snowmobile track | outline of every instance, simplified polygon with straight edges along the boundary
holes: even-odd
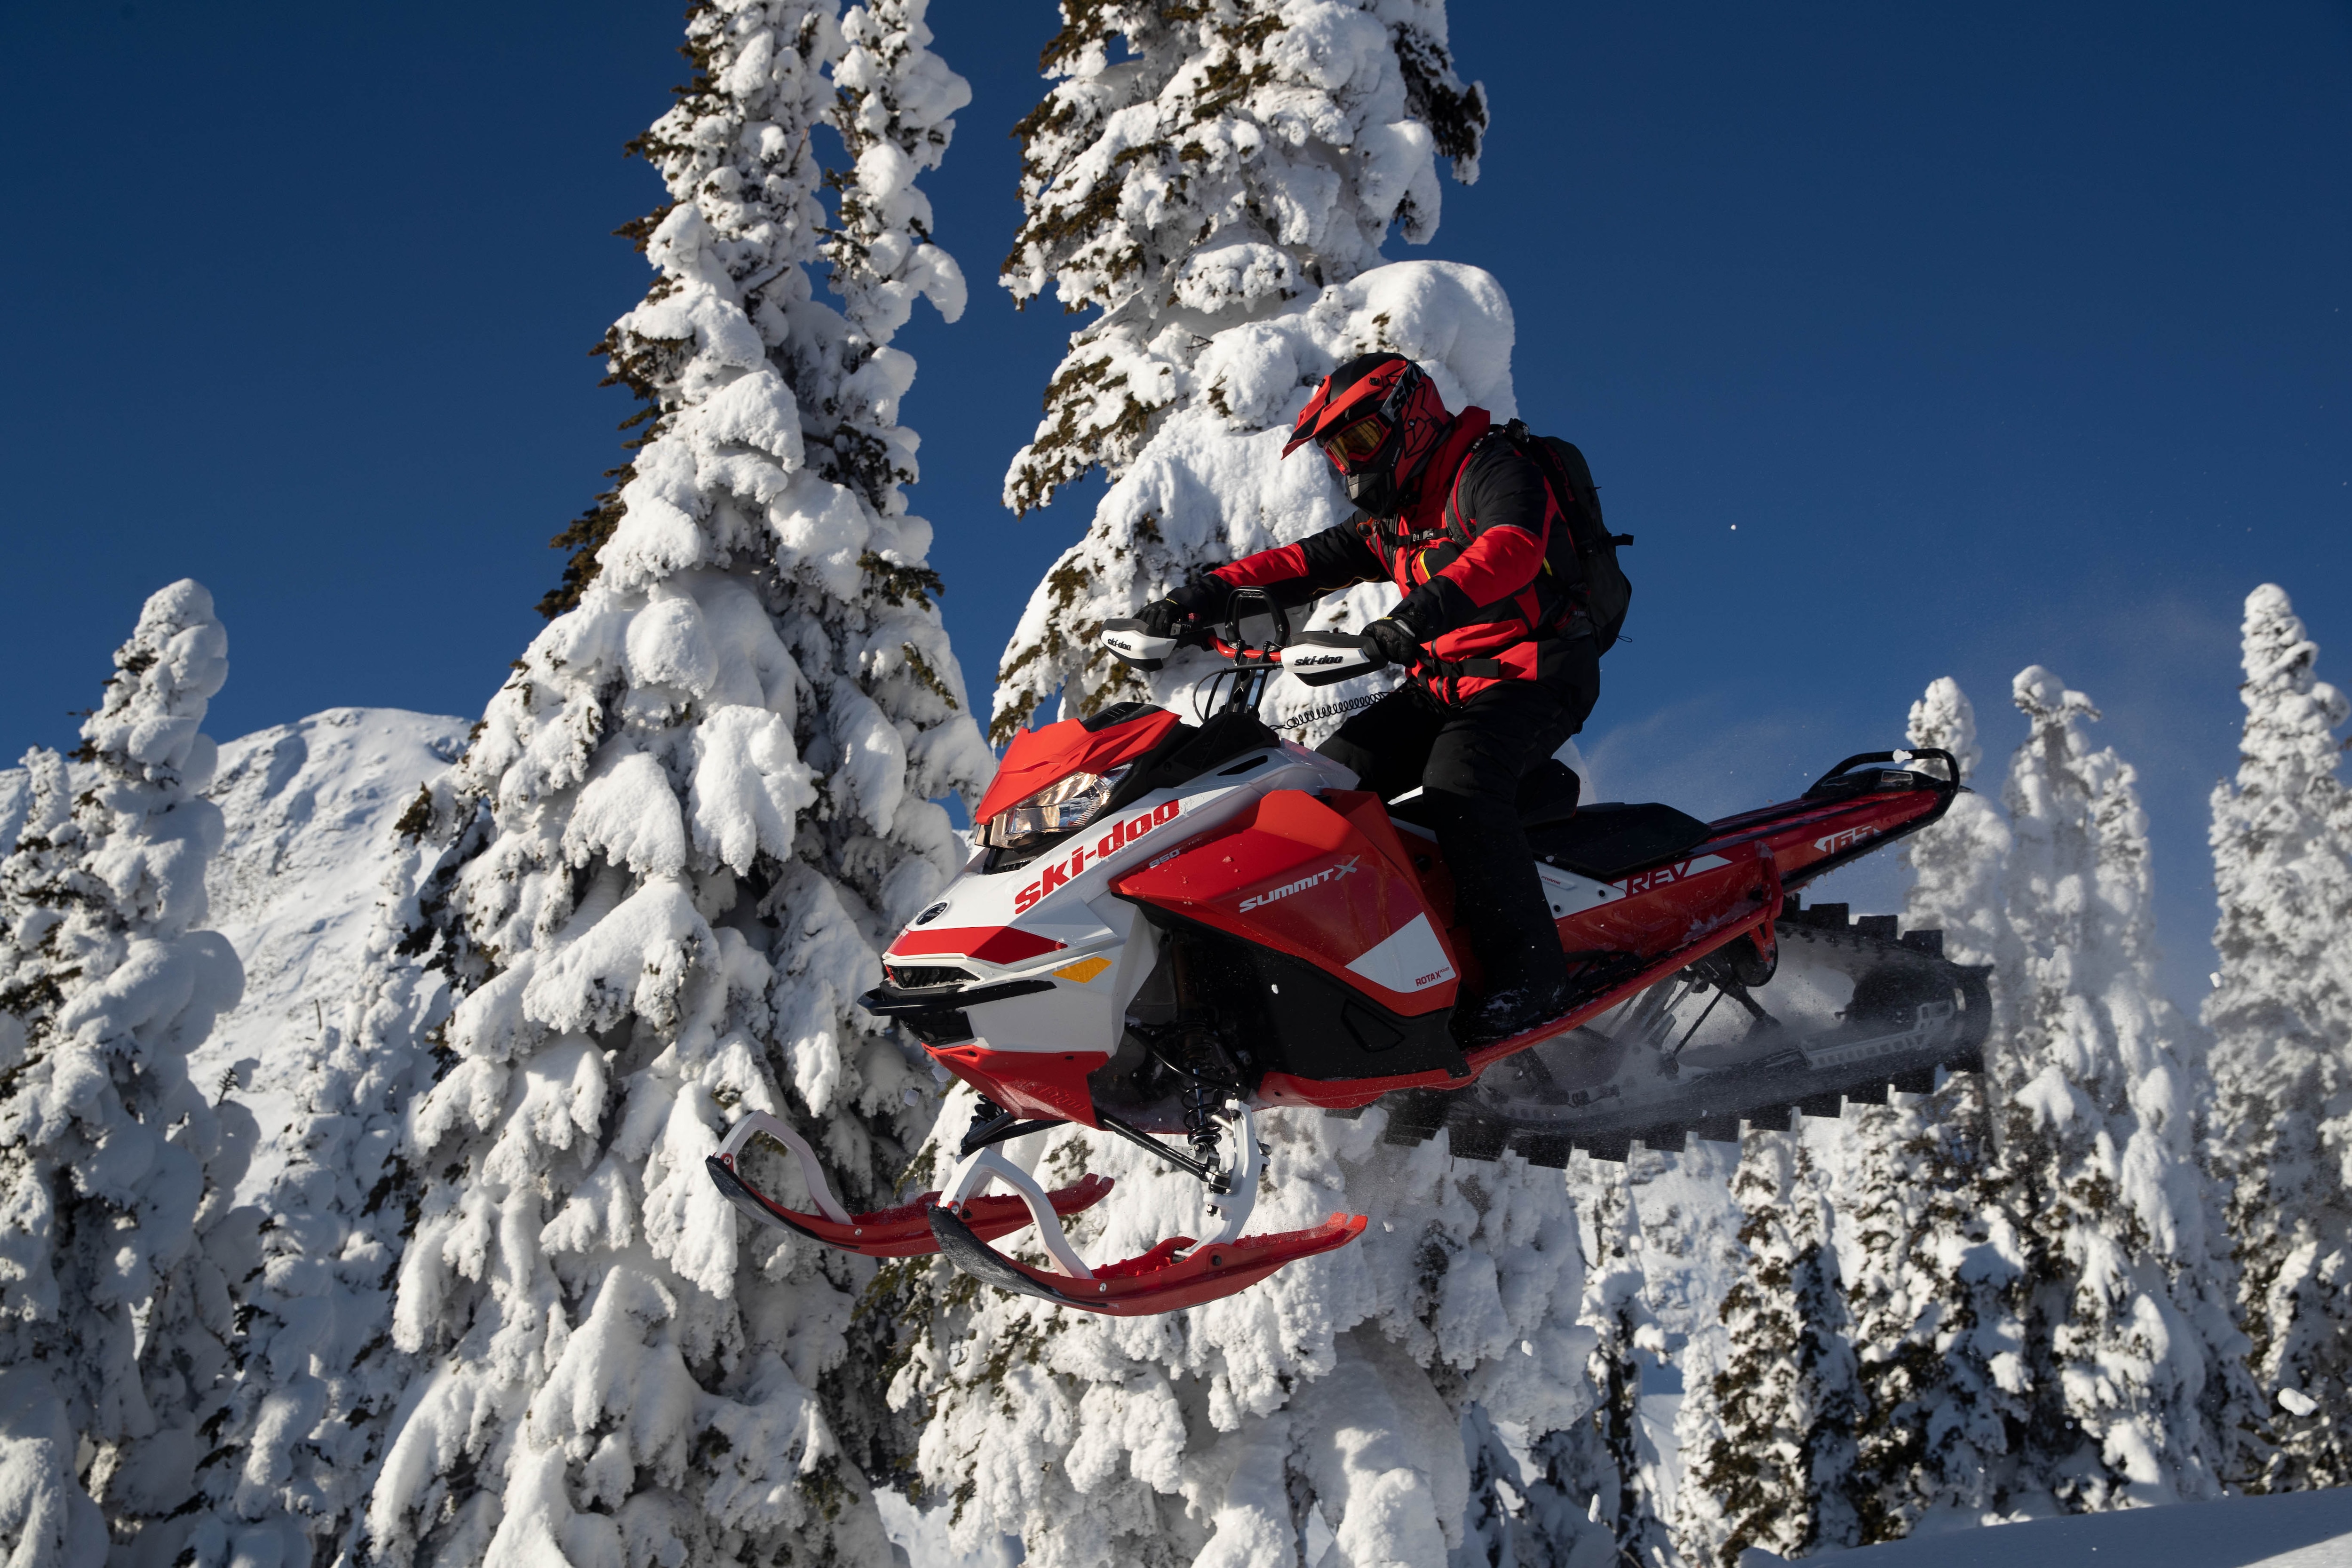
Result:
[[[1654,1151],[1682,1151],[1690,1137],[1736,1143],[1745,1129],[1789,1131],[1798,1116],[1838,1118],[1847,1103],[1885,1105],[1890,1091],[1919,1095],[1933,1090],[1938,1071],[1979,1071],[1990,1006],[1982,970],[1943,960],[1940,931],[1899,931],[1894,915],[1849,918],[1843,903],[1790,910],[1775,926],[1784,960],[1836,967],[1853,976],[1856,988],[1837,1028],[1854,1038],[1846,1062],[1814,1063],[1797,1050],[1779,1051],[1752,1066],[1710,1073],[1680,1084],[1659,1052],[1640,1050],[1634,1066],[1597,1089],[1570,1095],[1496,1088],[1496,1068],[1470,1090],[1404,1090],[1378,1101],[1389,1113],[1385,1142],[1417,1145],[1444,1130],[1454,1158],[1492,1162],[1508,1149],[1533,1164],[1563,1169],[1577,1148],[1597,1159],[1622,1162],[1636,1142]],[[1774,986],[1766,984],[1754,994],[1768,1009],[1775,1004]],[[1871,1037],[1865,1013],[1885,1032]]]

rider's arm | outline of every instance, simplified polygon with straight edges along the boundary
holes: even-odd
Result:
[[[1472,540],[1451,563],[1409,593],[1393,615],[1424,644],[1457,627],[1489,618],[1492,607],[1525,590],[1543,569],[1550,529],[1561,523],[1538,469],[1524,458],[1507,451],[1476,463],[1463,477],[1457,501]]]
[[[1356,518],[1295,542],[1259,552],[1213,569],[1208,575],[1227,589],[1249,586],[1265,587],[1285,608],[1307,603],[1326,594],[1360,582],[1382,579],[1386,574],[1382,562],[1367,541]],[[1220,608],[1185,605],[1196,613],[1217,614]],[[1207,589],[1205,581],[1194,586]]]

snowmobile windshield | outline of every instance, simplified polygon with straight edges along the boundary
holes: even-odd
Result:
[[[992,816],[980,826],[979,841],[989,847],[1022,850],[1041,847],[1049,838],[1086,826],[1104,809],[1119,782],[1131,771],[1132,764],[1123,764],[1102,773],[1076,772]]]

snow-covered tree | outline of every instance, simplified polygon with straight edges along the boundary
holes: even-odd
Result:
[[[1898,1096],[1887,1108],[1849,1106],[1832,1176],[1859,1388],[1853,1501],[1862,1542],[1898,1539],[1933,1515],[1975,1521],[2011,1514],[2021,1479],[2010,1457],[2012,1432],[2022,1429],[2025,1366],[2018,1222],[2008,1205],[1986,1076],[1955,1074],[1928,1097]],[[1987,966],[1996,1006],[2017,986],[2020,952],[2002,902],[2011,836],[1998,808],[1979,793],[1955,798],[1943,818],[1906,841],[1902,855],[1913,876],[1903,924],[1909,930],[1941,930],[1947,959]],[[1953,679],[1936,679],[1909,711],[1908,743],[1949,752],[1967,783],[1982,762],[1972,706]],[[1996,1021],[1987,1050],[2006,1049],[2006,1031]]]
[[[1254,1231],[1304,1228],[1364,1193],[1377,1221],[1349,1247],[1293,1266],[1242,1293],[1181,1312],[1136,1320],[1097,1316],[985,1289],[935,1262],[901,1265],[919,1329],[894,1393],[925,1415],[919,1457],[925,1496],[948,1500],[960,1549],[1015,1534],[1035,1565],[1294,1563],[1307,1542],[1330,1540],[1352,1563],[1435,1563],[1464,1543],[1465,1518],[1517,1518],[1537,1481],[1485,1439],[1496,1426],[1536,1436],[1568,1427],[1590,1409],[1584,1366],[1593,1336],[1577,1323],[1582,1269],[1576,1219],[1559,1172],[1449,1159],[1444,1139],[1407,1148],[1383,1142],[1384,1111],[1350,1121],[1276,1111],[1257,1123],[1268,1152]],[[1199,1184],[1077,1133],[1033,1134],[1024,1159],[1061,1182],[1086,1167],[1115,1174],[1118,1190],[1070,1226],[1073,1241],[1096,1260],[1129,1257],[1200,1222]],[[962,1089],[950,1097],[941,1127],[961,1132],[973,1101]],[[919,1167],[908,1185],[936,1185],[940,1167]]]
[[[1900,856],[1914,877],[1906,897],[1903,926],[1909,930],[1942,930],[1944,955],[1953,963],[1994,966],[1990,981],[1997,1010],[2014,983],[2014,963],[2020,955],[2004,914],[2002,895],[2011,842],[2008,825],[1988,797],[1972,790],[1955,798],[1941,819],[1906,840]],[[1959,764],[1963,784],[1977,778],[1982,757],[1972,704],[1955,680],[1948,677],[1935,680],[1911,707],[1906,734],[1910,745],[1948,751]],[[1922,763],[1918,769],[1940,772],[1939,764]]]
[[[1000,732],[1019,726],[1056,689],[1079,711],[1135,690],[1088,660],[1093,627],[1180,581],[1193,565],[1336,523],[1342,509],[1328,468],[1278,459],[1285,430],[1320,375],[1366,348],[1391,347],[1420,359],[1452,402],[1511,413],[1508,302],[1486,273],[1435,262],[1372,266],[1391,221],[1420,237],[1436,218],[1436,154],[1472,155],[1482,101],[1453,81],[1436,4],[1231,0],[1196,7],[1068,4],[1046,63],[1057,85],[1024,129],[1026,222],[1006,279],[1024,300],[1054,284],[1066,307],[1098,309],[1055,379],[1037,440],[1014,462],[1006,497],[1024,508],[1096,465],[1118,478],[1087,538],[1048,573],[1009,651],[997,710]],[[1271,1152],[1254,1229],[1294,1229],[1351,1203],[1382,1221],[1346,1250],[1295,1266],[1238,1296],[1157,1320],[1105,1320],[979,1289],[933,1262],[893,1268],[905,1319],[919,1329],[894,1393],[925,1422],[919,1458],[927,1496],[950,1500],[960,1542],[1018,1534],[1034,1563],[1286,1562],[1325,1537],[1355,1563],[1439,1561],[1474,1528],[1491,1542],[1525,1509],[1530,1479],[1492,1431],[1559,1431],[1587,1409],[1579,1241],[1567,1186],[1558,1171],[1450,1162],[1443,1142],[1410,1149],[1383,1142],[1384,1112],[1352,1122],[1277,1111],[1258,1124]],[[1057,1175],[1094,1168],[1118,1179],[1118,1194],[1072,1227],[1090,1258],[1129,1257],[1201,1223],[1198,1184],[1122,1143],[1057,1131],[1020,1156]],[[937,1181],[972,1103],[959,1092],[910,1187]],[[1154,689],[1171,697],[1187,677],[1179,669]]]
[[[2352,710],[2342,692],[2314,676],[2318,651],[2282,589],[2267,584],[2248,595],[2242,626],[2245,721],[2237,778],[2214,789],[2210,836],[2220,912],[2215,939],[2221,967],[2203,1016],[2212,1032],[2216,1111],[2208,1146],[2228,1193],[2229,1226],[2242,1271],[2239,1310],[2254,1379],[2276,1405],[2232,1411],[2224,1435],[2236,1442],[2231,1480],[2259,1490],[2352,1484],[2352,1438],[2339,1415],[2352,1391],[2352,799],[2337,770],[2343,747],[2334,732]]]
[[[210,1455],[198,1478],[205,1495],[190,1528],[198,1563],[320,1561],[355,1564],[367,1558],[364,1506],[403,1402],[426,1367],[390,1340],[396,1260],[417,1218],[422,1176],[402,1155],[407,1108],[433,1087],[437,1064],[426,1037],[446,1021],[449,988],[425,952],[449,876],[480,843],[478,829],[435,856],[421,839],[432,818],[430,794],[410,806],[360,973],[361,984],[329,1023],[296,1089],[296,1118],[282,1141],[288,1160],[258,1205],[269,1219],[259,1238],[259,1266],[235,1289],[244,1324],[239,1380],[212,1421]]]
[[[1686,1562],[1732,1568],[1746,1549],[1759,1546],[1785,1557],[1856,1544],[1860,1530],[1853,1492],[1859,1389],[1823,1177],[1803,1141],[1794,1134],[1755,1132],[1746,1141],[1733,1183],[1748,1266],[1726,1294],[1720,1315],[1728,1334],[1720,1366],[1697,1388],[1688,1388],[1676,1425],[1687,1468],[1675,1521],[1677,1546]]]
[[[932,1118],[932,1083],[852,1002],[880,976],[876,954],[963,858],[937,795],[974,787],[990,766],[932,600],[929,525],[905,510],[916,438],[897,421],[913,364],[887,342],[918,293],[953,315],[962,292],[910,182],[941,153],[965,87],[929,53],[919,0],[835,12],[831,0],[715,0],[688,14],[693,81],[640,142],[672,198],[641,230],[656,280],[607,338],[614,374],[646,400],[646,437],[570,578],[572,601],[527,648],[453,779],[422,804],[419,827],[446,859],[425,882],[412,948],[446,974],[455,1003],[436,1037],[437,1082],[411,1110],[400,1154],[415,1179],[414,1231],[401,1255],[390,1340],[423,1369],[390,1438],[368,1508],[370,1549],[391,1562],[887,1561],[866,1474],[885,1430],[871,1328],[852,1321],[869,1263],[740,1226],[703,1166],[734,1114],[765,1109],[804,1126],[845,1200],[871,1207]],[[811,129],[836,124],[856,164],[835,177],[842,218],[828,226]],[[811,265],[829,258],[839,310],[817,297]]]
[[[226,940],[198,927],[205,916],[205,863],[222,837],[219,811],[201,796],[216,752],[199,727],[226,673],[226,640],[205,588],[182,580],[150,597],[73,758],[86,772],[76,781],[61,757],[37,750],[26,759],[32,795],[16,843],[0,869],[0,1366],[5,1366],[8,1461],[0,1465],[0,1544],[13,1562],[93,1563],[105,1559],[107,1532],[164,1563],[175,1554],[209,1420],[233,1372],[237,1327],[227,1287],[247,1268],[257,1215],[230,1206],[257,1136],[250,1114],[189,1079],[186,1056],[243,990],[242,969]]]
[[[1580,1321],[1595,1336],[1587,1371],[1594,1391],[1594,1407],[1587,1417],[1534,1445],[1543,1477],[1529,1491],[1531,1524],[1543,1527],[1533,1544],[1541,1550],[1519,1552],[1519,1562],[1565,1562],[1592,1558],[1654,1565],[1672,1544],[1655,1486],[1658,1458],[1643,1432],[1641,1406],[1645,1363],[1661,1355],[1666,1342],[1645,1299],[1643,1236],[1627,1166],[1593,1162],[1580,1167],[1571,1178],[1577,1189],[1587,1268]]]
[[[1999,1161],[1985,1076],[1953,1074],[1934,1094],[1881,1108],[1851,1108],[1853,1156],[1837,1185],[1841,1218],[1853,1238],[1845,1284],[1861,1391],[1852,1496],[1862,1543],[1901,1538],[1930,1518],[1973,1523],[2011,1516],[2047,1486],[2042,1477],[2021,1474],[2011,1453],[2028,1421],[2021,1247]]]
[[[2217,1353],[2231,1348],[2207,1215],[2208,1196],[2191,1146],[2196,1108],[2189,1026],[2163,997],[2155,977],[2148,844],[2133,770],[2110,749],[2090,750],[2081,728],[2098,715],[2089,700],[2037,665],[2018,675],[2012,690],[2032,731],[2011,763],[2004,792],[2015,840],[2008,869],[2007,921],[2021,952],[2011,1037],[1992,1057],[2007,1186],[2020,1226],[2030,1387],[2020,1462],[2071,1510],[2093,1510],[2208,1495],[2216,1488],[2214,1444],[2200,1409]]]
[[[1357,353],[1389,348],[1423,361],[1450,405],[1507,405],[1508,307],[1490,279],[1465,268],[1426,268],[1372,282],[1391,225],[1416,244],[1432,237],[1439,218],[1438,156],[1471,182],[1487,116],[1483,91],[1454,76],[1443,0],[1218,0],[1197,5],[1064,0],[1063,26],[1043,56],[1055,87],[1022,125],[1024,219],[1003,279],[1024,303],[1051,289],[1066,311],[1094,310],[1046,389],[1044,420],[1007,473],[1004,500],[1018,511],[1046,504],[1058,488],[1097,468],[1116,480],[1085,535],[1047,573],[1005,651],[993,733],[1006,739],[1057,691],[1078,712],[1139,690],[1093,642],[1100,624],[1185,581],[1198,568],[1328,526],[1343,514],[1336,488],[1310,455],[1284,465],[1268,429],[1289,425],[1315,381]],[[1353,595],[1352,615],[1369,616],[1376,593]],[[1348,700],[1327,689],[1300,711]]]

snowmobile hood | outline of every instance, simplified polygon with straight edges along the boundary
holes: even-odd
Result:
[[[1150,752],[1181,721],[1173,711],[1157,708],[1098,729],[1089,729],[1089,720],[1070,720],[1020,732],[1012,741],[998,771],[973,813],[974,824],[984,823],[1002,811],[1076,772],[1103,773]]]

